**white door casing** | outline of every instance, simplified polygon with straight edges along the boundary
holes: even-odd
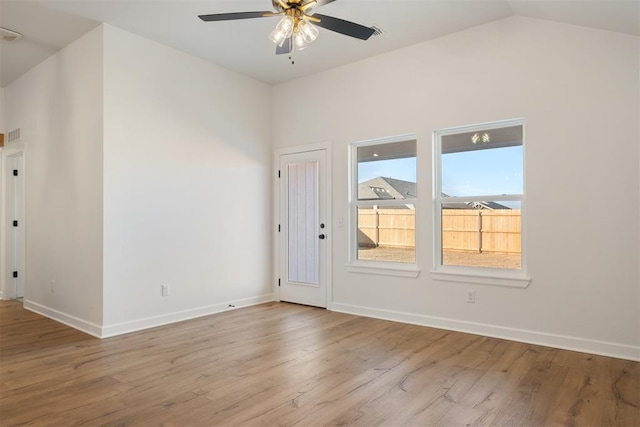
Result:
[[[23,151],[11,154],[5,153],[4,172],[5,206],[3,226],[4,232],[4,254],[5,258],[3,276],[4,287],[3,298],[11,299],[24,297],[25,289],[25,224],[25,208],[24,199],[25,195],[24,184],[24,164]]]

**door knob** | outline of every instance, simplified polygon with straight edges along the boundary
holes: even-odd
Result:
[[[325,234],[320,234],[319,236],[319,240],[320,239],[322,240],[326,238]]]

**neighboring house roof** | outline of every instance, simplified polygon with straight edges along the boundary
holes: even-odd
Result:
[[[489,210],[506,209],[512,209],[504,205],[495,202],[478,201],[474,202],[455,202],[443,203],[443,207],[446,209],[470,209],[468,208],[477,209],[485,209]],[[444,198],[449,196],[443,193]]]
[[[391,178],[377,177],[359,184],[358,185],[358,196],[359,200],[407,199],[407,197],[414,198],[416,197],[416,183]]]
[[[358,184],[358,200],[398,200],[416,197],[416,183],[392,178],[378,177]],[[478,202],[452,202],[443,204],[444,209],[486,209],[490,210],[501,209],[511,209],[501,204],[494,202],[476,201]],[[449,197],[447,194],[443,193],[443,197]]]

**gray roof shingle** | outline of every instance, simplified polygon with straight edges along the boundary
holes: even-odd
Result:
[[[358,184],[358,200],[396,200],[416,197],[416,183],[393,178],[377,177]],[[478,202],[451,202],[443,204],[444,209],[488,209],[492,210],[499,209],[509,209],[511,208],[495,202],[477,201]],[[443,193],[443,196],[448,197],[448,195]]]

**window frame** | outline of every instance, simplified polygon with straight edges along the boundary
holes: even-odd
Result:
[[[358,200],[358,148],[368,146],[398,143],[408,141],[416,141],[416,175],[418,167],[418,143],[416,133],[394,136],[350,143],[348,148],[349,172],[349,180],[348,203],[349,215],[348,227],[349,237],[348,241],[349,247],[349,259],[345,269],[351,272],[403,277],[415,277],[419,276],[418,261],[418,233],[419,225],[417,219],[414,232],[416,244],[415,253],[415,259],[413,263],[371,260],[364,260],[358,259],[358,209],[362,207],[385,206],[403,206],[409,204],[413,205],[416,218],[418,218],[418,193],[412,198],[398,200],[394,199],[382,200]],[[416,190],[419,183],[416,182]]]
[[[438,280],[465,283],[504,286],[526,288],[531,280],[527,272],[527,226],[526,191],[526,169],[525,118],[520,118],[440,129],[433,132],[433,193],[432,197],[433,209],[433,267],[430,273],[433,279]],[[488,195],[457,197],[442,197],[442,137],[463,133],[487,131],[512,126],[522,126],[523,176],[523,189],[522,194],[510,195]],[[521,269],[507,269],[483,267],[444,265],[442,261],[442,204],[453,201],[460,202],[479,201],[513,201],[520,202],[521,218]]]

